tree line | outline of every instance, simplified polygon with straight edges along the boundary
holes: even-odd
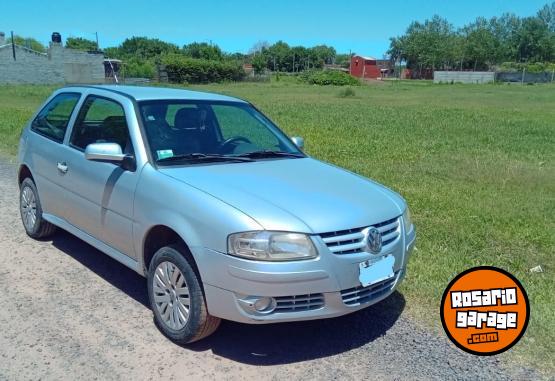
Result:
[[[511,66],[510,64],[535,63],[551,62],[555,60],[555,2],[543,6],[534,17],[520,17],[509,13],[488,19],[480,17],[473,22],[457,29],[445,19],[437,16],[423,22],[412,22],[404,34],[390,39],[389,56],[396,61],[404,61],[407,67],[420,72],[434,70],[490,70],[500,65]]]
[[[259,75],[266,70],[286,72],[297,72],[309,69],[320,69],[327,63],[334,63],[338,57],[334,48],[326,45],[320,45],[309,48],[301,46],[292,47],[283,41],[279,41],[271,45],[266,42],[258,42],[253,46],[248,54],[238,53],[224,53],[220,47],[214,44],[205,42],[195,42],[179,47],[174,44],[155,39],[151,39],[144,37],[133,37],[127,39],[117,47],[108,48],[104,50],[106,57],[124,59],[129,70],[134,72],[141,71],[141,66],[146,71],[151,70],[155,64],[165,60],[167,55],[187,57],[193,59],[231,63],[235,63],[239,65],[246,63],[252,64],[255,72]],[[343,61],[348,62],[348,57]]]
[[[422,22],[412,22],[403,35],[391,38],[388,54],[392,62],[402,63],[420,75],[436,70],[490,70],[498,67],[519,69],[525,66],[539,71],[554,65],[546,63],[555,61],[555,2],[543,6],[533,17],[520,17],[509,13],[488,19],[481,17],[466,25],[456,28],[446,19],[436,16]],[[124,76],[154,78],[158,64],[169,64],[176,69],[175,77],[209,81],[213,79],[208,73],[212,70],[219,70],[213,77],[226,79],[237,78],[242,72],[242,64],[251,63],[256,74],[260,74],[269,71],[297,73],[312,69],[320,69],[326,64],[335,64],[348,68],[351,54],[338,54],[333,47],[325,45],[311,47],[291,46],[282,40],[270,45],[264,41],[257,42],[248,53],[226,53],[218,46],[209,42],[195,42],[181,46],[154,38],[142,37],[130,37],[119,45],[102,49],[106,57],[124,60]],[[97,42],[83,38],[69,37],[66,41],[66,47],[87,51],[98,51]],[[15,36],[15,43],[43,53],[46,48],[35,39]],[[200,70],[199,76],[194,75],[193,70]]]
[[[298,72],[313,69],[321,69],[326,64],[330,64],[335,63],[337,54],[335,48],[325,45],[320,45],[308,48],[303,46],[290,46],[285,42],[279,41],[271,45],[264,42],[259,42],[251,49],[252,59],[252,64],[255,72],[260,73],[267,69],[272,71],[293,72]]]

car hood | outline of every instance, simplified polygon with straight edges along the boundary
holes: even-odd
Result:
[[[255,220],[267,230],[295,231],[309,233],[321,233],[367,226],[399,216],[405,208],[405,202],[398,194],[372,181],[329,164],[310,158],[288,159],[265,160],[242,163],[233,163],[171,167],[159,167],[161,172],[207,193],[240,210]]]

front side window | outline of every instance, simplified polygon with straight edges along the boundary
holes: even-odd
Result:
[[[88,96],[83,105],[80,111],[75,124],[70,141],[71,146],[80,150],[84,150],[89,144],[98,143],[116,143],[120,145],[124,153],[132,153],[132,145],[129,136],[129,131],[123,107],[118,103],[112,100],[95,96]]]
[[[61,93],[53,98],[39,113],[30,126],[32,130],[57,142],[61,143],[63,140],[73,111],[80,97],[80,93]]]
[[[206,159],[216,161],[215,159],[247,159],[251,160],[281,157],[305,157],[298,149],[271,121],[249,104],[237,102],[199,101],[145,101],[140,103],[140,111],[153,158],[159,162],[177,162],[179,158],[186,159]]]

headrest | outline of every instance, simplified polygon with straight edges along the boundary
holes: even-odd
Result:
[[[168,106],[165,104],[148,104],[144,106],[143,107],[143,112],[145,116],[147,121],[158,120],[164,120],[166,116]]]
[[[126,123],[125,116],[108,116],[110,117],[106,117],[103,121],[103,126],[106,127],[121,127],[126,125]]]
[[[193,108],[188,107],[180,109],[176,114],[174,121],[174,127],[179,130],[199,130],[201,125],[201,114],[199,108]]]

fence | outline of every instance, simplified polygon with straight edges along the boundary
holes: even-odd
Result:
[[[524,71],[522,72],[496,72],[496,81],[501,82],[524,83],[548,83],[555,82],[555,69],[554,71],[548,72],[533,73]]]
[[[434,71],[434,83],[478,83],[478,84],[494,82],[495,78],[495,72],[481,72],[459,71]]]
[[[434,71],[434,83],[488,83],[493,82],[520,83],[555,83],[555,69],[554,71],[534,73],[525,71],[519,72],[512,71],[510,72],[487,72],[453,71]]]

